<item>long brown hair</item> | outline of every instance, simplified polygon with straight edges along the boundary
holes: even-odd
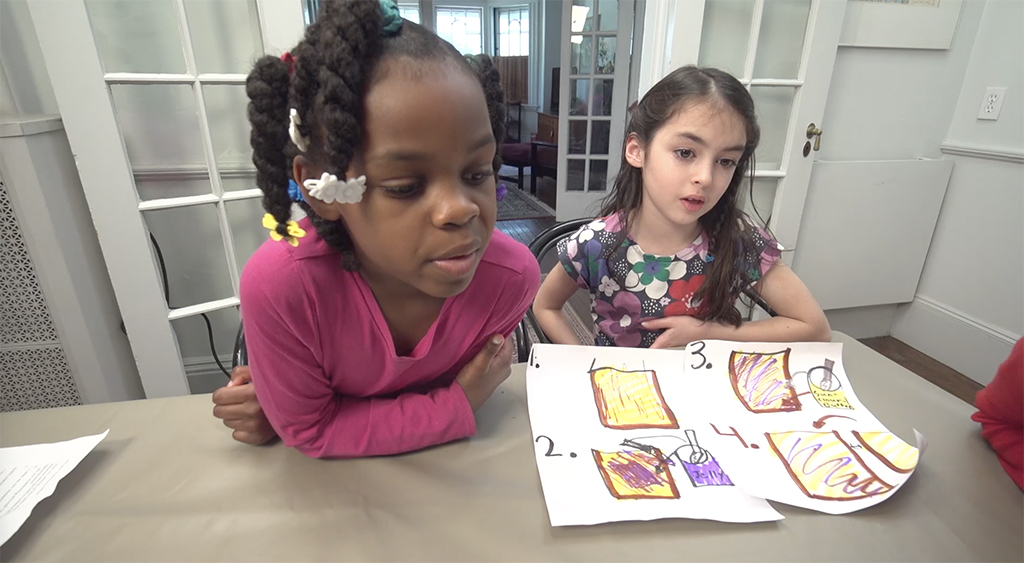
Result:
[[[751,232],[754,227],[737,206],[740,185],[749,169],[751,184],[754,176],[754,153],[761,136],[752,98],[744,86],[732,75],[714,68],[700,68],[692,65],[680,68],[668,74],[648,91],[629,115],[623,147],[621,164],[610,193],[602,202],[599,216],[621,214],[622,228],[615,243],[608,248],[606,259],[619,248],[629,233],[630,224],[641,207],[643,196],[642,169],[633,167],[625,159],[625,146],[631,136],[635,136],[644,146],[648,146],[660,128],[689,103],[710,100],[724,103],[736,111],[745,124],[746,142],[743,153],[738,161],[730,184],[714,208],[700,218],[699,222],[709,237],[709,252],[713,259],[708,265],[706,278],[693,299],[702,302],[696,318],[723,322],[738,326],[741,322],[741,314],[734,304],[745,286],[746,270],[741,263],[745,249],[752,248]]]

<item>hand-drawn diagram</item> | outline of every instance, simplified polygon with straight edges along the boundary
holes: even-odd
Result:
[[[789,412],[801,410],[801,404],[793,387],[789,369],[790,347],[782,351],[773,353],[752,353],[733,351],[730,356],[729,371],[731,382],[736,395],[748,410],[754,413]]]
[[[807,371],[807,378],[811,393],[815,400],[824,408],[843,409],[853,409],[847,399],[840,380],[833,373],[834,361],[826,358],[824,365],[813,367]]]
[[[919,450],[903,441],[890,432],[864,432],[852,431],[852,433],[863,446],[893,471],[904,474],[911,473],[917,465],[919,456]]]
[[[610,367],[594,368],[593,362],[589,371],[598,413],[602,424],[606,427],[615,429],[664,428],[679,429],[675,416],[665,401],[659,386],[656,373],[652,370],[642,370],[628,371]]]
[[[617,499],[679,499],[679,493],[670,471],[660,470],[665,457],[656,448],[653,454],[637,450],[628,450],[613,452],[604,452],[592,450],[595,461],[610,493]]]
[[[769,445],[784,465],[792,479],[805,495],[811,498],[823,500],[853,500],[866,498],[888,492],[894,487],[884,481],[870,469],[852,448],[841,437],[837,432],[816,432],[793,431],[789,432],[764,433]]]
[[[732,481],[709,451],[699,444],[694,430],[688,429],[685,433],[686,439],[671,435],[638,437],[624,440],[620,445],[631,449],[614,452],[602,452],[593,450],[595,460],[609,491],[615,498],[624,499],[653,498],[679,498],[672,469],[681,467],[695,488],[710,486],[734,486]],[[668,447],[657,447],[653,443],[658,443]]]

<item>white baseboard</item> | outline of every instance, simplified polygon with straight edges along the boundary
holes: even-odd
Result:
[[[826,310],[825,314],[832,330],[842,332],[856,339],[886,336],[890,334],[892,326],[897,310],[897,304],[889,304],[885,305],[871,306]]]
[[[979,383],[986,385],[991,382],[999,365],[1008,357],[1014,344],[1021,337],[925,297],[917,296],[912,303],[900,305],[891,333],[893,337],[928,355]]]

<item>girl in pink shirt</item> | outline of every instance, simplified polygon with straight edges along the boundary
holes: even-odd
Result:
[[[289,55],[259,59],[247,81],[254,160],[271,238],[249,259],[241,278],[241,307],[253,385],[243,385],[240,377],[214,395],[215,410],[241,441],[262,442],[275,433],[288,445],[316,458],[396,454],[471,436],[476,431],[473,413],[508,375],[512,349],[506,338],[523,316],[539,286],[539,266],[526,247],[495,231],[497,143],[504,135],[503,96],[496,71],[487,57],[466,60],[449,44],[418,25],[401,19],[393,2],[325,2],[318,19]],[[308,216],[297,222],[290,219],[294,199]],[[302,188],[289,194],[290,177]]]

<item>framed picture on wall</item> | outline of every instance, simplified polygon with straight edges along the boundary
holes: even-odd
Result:
[[[845,18],[839,42],[839,46],[921,49],[949,49],[959,20],[964,0],[848,0]]]

